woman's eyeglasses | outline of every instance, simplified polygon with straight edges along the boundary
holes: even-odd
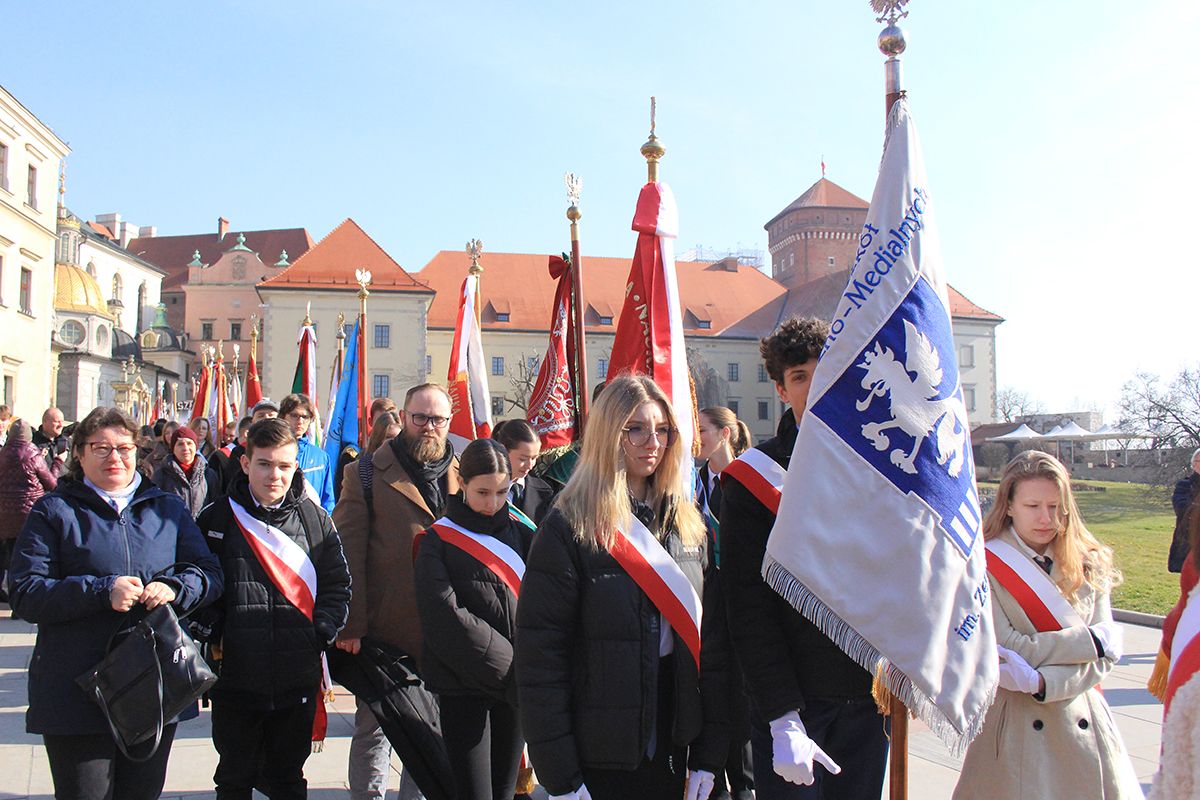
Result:
[[[622,429],[626,440],[632,447],[641,447],[646,445],[652,436],[661,444],[668,447],[673,444],[678,433],[678,429],[670,426],[659,426],[654,428],[635,424]]]
[[[128,460],[133,457],[138,448],[136,444],[125,444],[116,446],[105,443],[88,442],[87,444],[92,454],[101,460],[107,459],[115,450],[122,460]]]

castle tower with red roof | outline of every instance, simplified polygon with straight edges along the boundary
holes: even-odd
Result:
[[[784,285],[793,288],[833,273],[847,270],[852,266],[856,251],[855,244],[865,221],[870,203],[823,177],[763,226],[768,234],[768,247],[771,258],[771,276]]]

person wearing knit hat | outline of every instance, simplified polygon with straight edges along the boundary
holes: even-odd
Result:
[[[181,426],[174,431],[169,439],[170,453],[153,473],[152,482],[165,492],[180,497],[195,518],[203,507],[220,495],[220,482],[215,471],[200,452],[203,437],[188,426]]]
[[[49,469],[39,449],[32,444],[33,427],[23,419],[13,419],[9,427],[6,443],[0,450],[0,601],[7,601],[4,588],[13,544],[35,502],[46,493],[56,488],[57,478]]]
[[[257,422],[263,419],[277,417],[279,414],[279,405],[269,398],[263,398],[255,405],[251,411],[251,415],[253,422]]]

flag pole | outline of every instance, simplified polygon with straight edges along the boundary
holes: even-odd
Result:
[[[897,23],[909,13],[900,9],[910,0],[872,0],[872,8],[882,15],[875,21],[887,24],[878,36],[877,45],[881,53],[887,57],[884,64],[885,78],[885,129],[893,106],[904,95],[902,65],[899,57],[907,47],[904,33]],[[889,800],[908,800],[908,731],[909,714],[907,708],[896,695],[892,693],[889,706],[891,731],[890,754],[890,777]]]
[[[358,444],[361,449],[370,433],[369,406],[370,399],[367,391],[366,379],[367,373],[367,355],[365,346],[366,332],[366,301],[369,295],[367,287],[372,281],[372,276],[370,271],[364,268],[355,270],[355,276],[360,288],[358,294],[360,309],[358,329],[357,356],[358,361],[357,370],[358,374],[356,378],[359,388],[359,406],[358,410],[359,424],[359,440]]]
[[[566,214],[570,224],[571,246],[571,283],[573,298],[573,325],[575,332],[575,351],[576,355],[575,374],[576,394],[575,398],[577,423],[576,436],[581,440],[585,427],[590,401],[588,378],[583,307],[584,297],[581,258],[581,251],[578,222],[582,215],[578,205],[582,187],[582,179],[573,173],[567,173],[564,177],[570,204]]]

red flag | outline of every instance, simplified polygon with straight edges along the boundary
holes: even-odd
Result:
[[[695,421],[688,371],[673,247],[678,230],[678,214],[673,195],[666,183],[652,182],[644,185],[639,196],[632,227],[638,234],[625,301],[614,337],[608,375],[613,376],[626,372],[650,375],[671,401],[680,430],[684,457],[691,460]]]
[[[448,386],[452,403],[452,419],[449,434],[462,444],[491,435],[492,424],[489,392],[482,349],[479,319],[479,275],[467,274],[460,293],[460,303],[448,371]]]
[[[253,350],[252,350],[248,362],[245,385],[245,413],[248,415],[254,407],[263,397],[259,375]]]
[[[196,386],[190,419],[208,415],[208,401],[211,388],[211,366],[204,362],[206,357],[202,355],[202,369]]]
[[[552,256],[548,259],[550,275],[558,281],[551,317],[549,346],[540,366],[527,411],[527,419],[537,432],[544,450],[568,446],[578,438],[577,413],[577,383],[575,373],[575,328],[571,305],[573,286],[570,266],[562,257]]]

